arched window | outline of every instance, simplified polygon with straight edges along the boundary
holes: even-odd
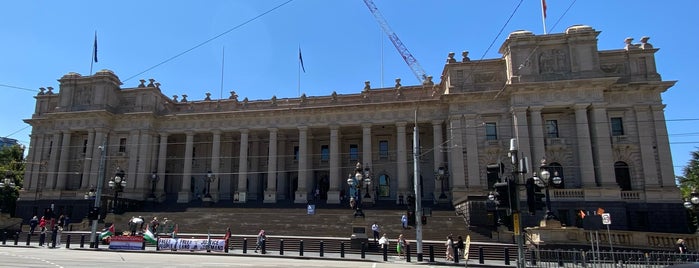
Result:
[[[614,164],[615,170],[615,176],[617,184],[618,184],[622,191],[631,191],[632,189],[631,185],[630,170],[628,164],[622,161],[619,161]]]
[[[378,191],[379,197],[390,197],[390,177],[385,174],[381,174],[379,177],[379,182]]]
[[[565,179],[563,171],[563,168],[561,164],[557,162],[552,162],[554,163],[549,164],[549,171],[551,175],[551,178],[555,177],[556,175],[561,178],[561,183],[559,184],[553,184],[553,187],[561,189],[565,188]]]

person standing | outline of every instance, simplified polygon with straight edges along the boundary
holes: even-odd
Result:
[[[676,243],[676,252],[681,254],[688,253],[685,240],[683,239],[678,239]]]
[[[39,222],[38,218],[37,216],[33,216],[29,221],[30,230],[30,234],[33,235],[36,227],[38,226]]]
[[[256,247],[254,251],[256,254],[258,251],[258,249],[261,249],[261,253],[264,254],[266,254],[266,249],[265,245],[266,241],[266,234],[264,230],[262,228],[259,233],[258,232]]]
[[[402,227],[403,229],[407,229],[408,224],[408,220],[407,215],[403,214],[401,217],[401,221]]]
[[[374,243],[375,241],[376,243],[379,238],[380,234],[380,228],[376,221],[374,222],[371,227],[373,234]]]
[[[463,258],[464,256],[464,251],[465,247],[463,238],[461,237],[463,236],[458,236],[457,240],[456,247],[458,250],[458,254],[460,258]]]
[[[446,260],[449,261],[453,261],[454,259],[454,254],[453,256],[454,250],[454,243],[451,235],[449,235],[445,244],[446,246]]]
[[[378,242],[381,247],[381,249],[387,248],[390,244],[389,240],[386,233],[385,232],[381,238],[380,238]]]

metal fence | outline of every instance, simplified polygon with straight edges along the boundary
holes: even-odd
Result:
[[[687,253],[683,254],[668,252],[651,252],[629,251],[616,251],[612,252],[606,251],[563,250],[562,250],[536,250],[528,252],[530,267],[616,267],[639,267],[647,268],[664,267],[675,264],[695,262],[699,262],[699,253]]]

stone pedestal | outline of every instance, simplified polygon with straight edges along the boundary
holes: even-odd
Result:
[[[178,193],[177,203],[189,203],[191,200],[191,193],[187,191],[183,191]]]
[[[276,191],[265,191],[264,194],[264,203],[276,203],[277,199],[276,198]]]

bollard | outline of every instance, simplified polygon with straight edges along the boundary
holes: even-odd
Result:
[[[14,245],[18,245],[20,233],[18,232],[17,232],[14,238]]]
[[[432,263],[434,262],[434,247],[435,246],[431,245],[429,247],[429,262]]]
[[[382,249],[383,253],[382,251],[383,257],[383,261],[388,261],[388,254],[387,256],[388,248],[390,246],[386,245],[383,245]]]
[[[345,257],[345,245],[344,240],[342,243],[341,241],[340,248],[340,257],[343,258]]]
[[[324,241],[321,240],[319,244],[319,256],[322,257],[324,256]]]
[[[360,254],[361,258],[361,259],[365,259],[365,246],[366,246],[364,242],[361,242]]]
[[[86,235],[81,235],[80,244],[80,248],[84,248],[85,236]]]
[[[562,257],[562,253],[558,250],[556,252],[558,262],[558,266],[561,267],[565,266],[564,265]]]
[[[3,232],[2,243],[2,245],[5,245],[6,243],[7,236],[7,232]]]
[[[299,256],[303,256],[304,246],[304,241],[302,240],[300,240],[299,245]]]
[[[146,242],[145,239],[142,243],[142,245],[141,249],[144,250],[146,249]],[[207,248],[207,252],[210,252],[209,247],[208,245]]]
[[[505,248],[504,251],[504,257],[505,265],[510,265],[510,259],[509,248]]]
[[[263,239],[261,243],[262,244],[261,248],[261,252],[262,254],[266,254],[266,239]]]
[[[484,264],[484,251],[483,247],[479,247],[478,249],[479,255],[479,264]]]
[[[243,254],[246,254],[247,252],[247,238],[243,238]]]
[[[26,246],[29,246],[30,244],[32,234],[31,236],[31,234],[27,234]]]
[[[453,253],[454,259],[454,263],[457,264],[459,263],[459,252],[458,248],[454,247],[453,248]]]
[[[279,253],[280,255],[284,255],[284,239],[280,239]]]
[[[70,248],[71,235],[69,233],[66,237],[66,249]]]
[[[97,249],[99,248],[99,245],[101,241],[100,241],[99,237],[95,237],[94,248]]]
[[[406,245],[405,251],[406,257],[406,262],[411,262],[410,245]]]
[[[39,236],[39,246],[43,246],[45,242],[45,237],[46,237],[45,233],[41,233]]]

